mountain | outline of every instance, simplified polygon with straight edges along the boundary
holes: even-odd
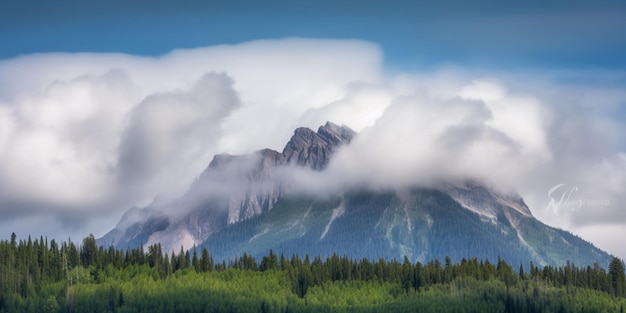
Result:
[[[114,229],[98,240],[101,245],[127,248],[160,243],[166,248],[178,248],[182,245],[187,249],[200,244],[217,231],[229,226],[269,211],[284,196],[285,188],[277,177],[281,168],[295,166],[323,170],[330,160],[330,156],[342,145],[350,142],[357,133],[345,126],[339,126],[329,122],[319,128],[317,132],[304,127],[296,129],[293,135],[281,153],[270,149],[263,149],[250,155],[238,156],[223,154],[216,155],[207,168],[181,199],[165,206],[151,206],[143,209],[133,208],[126,213]]]
[[[281,153],[267,148],[249,155],[237,156],[225,154],[217,155],[184,196],[169,205],[129,209],[114,229],[97,241],[101,244],[125,248],[160,243],[165,251],[206,247],[216,259],[231,259],[245,252],[254,256],[266,255],[270,250],[287,255],[298,254],[329,256],[335,253],[356,258],[366,257],[375,260],[379,258],[427,261],[448,256],[454,261],[474,257],[493,260],[502,258],[513,264],[564,265],[568,260],[578,265],[609,264],[610,255],[571,233],[550,227],[535,219],[521,197],[514,193],[504,193],[474,180],[446,181],[431,186],[389,190],[351,190],[318,195],[293,191],[289,178],[293,168],[323,172],[337,150],[351,142],[356,133],[347,127],[328,122],[316,131],[306,128],[298,128]]]

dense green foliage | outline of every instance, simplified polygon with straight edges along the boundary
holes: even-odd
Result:
[[[454,263],[449,258],[422,263],[411,263],[407,257],[402,262],[366,259],[354,260],[344,256],[333,255],[325,259],[293,256],[287,257],[271,253],[258,260],[247,254],[230,261],[215,263],[207,249],[164,253],[159,245],[125,251],[97,246],[93,236],[88,237],[78,246],[71,242],[59,243],[42,238],[16,241],[14,233],[9,240],[0,241],[0,312],[382,312],[621,312],[626,304],[624,264],[618,259],[613,259],[606,270],[599,265],[578,267],[571,264],[561,267],[540,267],[530,264],[528,273],[521,267],[516,270],[502,259],[494,263],[473,258]]]

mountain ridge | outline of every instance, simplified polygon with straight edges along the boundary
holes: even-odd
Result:
[[[534,218],[531,211],[518,194],[500,192],[478,181],[465,179],[454,182],[441,182],[430,187],[412,187],[405,190],[365,190],[339,191],[334,194],[318,196],[293,192],[289,180],[283,180],[284,170],[293,167],[323,173],[338,148],[350,143],[357,134],[351,128],[327,122],[316,131],[298,127],[281,152],[265,149],[246,155],[217,154],[182,199],[165,206],[130,210],[113,230],[98,240],[100,244],[127,247],[160,243],[166,251],[199,247],[207,247],[217,259],[227,259],[241,254],[264,255],[270,250],[288,254],[313,254],[325,256],[335,253],[344,253],[355,258],[362,257],[400,259],[405,256],[421,261],[449,256],[458,261],[462,258],[478,257],[492,259],[502,257],[510,262],[524,264],[561,265],[569,261],[590,265],[596,262],[607,265],[610,255],[570,233],[547,226]],[[168,210],[180,213],[167,215]]]
[[[357,133],[345,125],[340,126],[328,121],[326,124],[319,127],[317,133],[306,127],[297,128],[289,141],[285,146],[282,153],[271,149],[261,149],[249,155],[233,155],[225,153],[215,155],[209,165],[200,175],[183,198],[165,207],[147,207],[142,210],[143,217],[155,219],[155,223],[149,225],[159,225],[153,229],[129,221],[132,212],[136,212],[137,208],[133,208],[126,213],[115,228],[97,241],[106,246],[134,247],[129,243],[144,239],[151,230],[153,234],[147,238],[145,244],[172,242],[172,236],[160,233],[169,229],[180,229],[174,235],[185,248],[201,243],[217,229],[245,220],[269,210],[284,191],[284,187],[272,181],[274,170],[279,167],[290,165],[320,170],[325,168],[336,148],[345,143],[349,143]],[[181,223],[161,211],[184,207],[190,214],[187,219],[193,216],[200,218],[208,211],[213,211],[209,215],[218,221],[202,225],[196,225],[196,229],[201,228],[195,234],[176,225]],[[206,195],[207,189],[221,190],[224,186],[215,186],[215,181],[233,185],[226,193],[229,199],[223,199],[223,195],[216,195],[210,192]],[[226,224],[220,222],[224,214],[223,208],[215,208],[225,204],[228,212]],[[202,201],[214,201],[216,197],[219,203],[210,208],[202,205]],[[262,186],[261,191],[255,184],[260,182],[269,183],[273,186]],[[185,200],[188,196],[193,200]],[[192,202],[200,202],[200,205]]]

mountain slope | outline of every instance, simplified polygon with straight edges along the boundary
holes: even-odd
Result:
[[[405,256],[414,261],[426,261],[436,258],[442,260],[449,255],[453,261],[474,257],[493,260],[502,258],[514,264],[528,265],[531,261],[542,265],[564,264],[569,260],[577,264],[608,264],[610,256],[587,242],[566,232],[546,226],[532,217],[521,214],[512,208],[506,208],[492,220],[462,206],[446,193],[436,189],[415,189],[399,195],[394,192],[362,192],[345,194],[341,197],[325,200],[302,197],[286,197],[280,200],[271,212],[225,229],[211,237],[201,246],[208,248],[217,259],[224,259],[245,253],[255,256],[265,255],[271,250],[288,255],[307,253],[313,255],[329,256],[335,253],[341,255],[346,254],[354,258],[366,257],[374,260],[381,258],[401,260]]]
[[[504,194],[476,181],[443,182],[430,187],[416,187],[403,190],[355,190],[315,196],[294,192],[284,178],[286,167],[299,167],[319,171],[324,170],[339,147],[349,143],[356,134],[347,127],[328,123],[315,132],[306,128],[298,128],[282,152],[265,149],[246,156],[217,155],[184,197],[168,206],[131,210],[112,231],[99,240],[101,244],[125,247],[161,243],[166,251],[195,246],[208,248],[216,259],[228,259],[246,253],[256,256],[266,255],[270,250],[288,255],[292,254],[329,256],[333,254],[345,254],[353,258],[388,259],[408,257],[412,261],[423,261],[450,256],[453,261],[474,257],[493,260],[502,258],[514,264],[562,265],[569,261],[582,265],[608,264],[610,256],[587,242],[567,232],[549,227],[535,219],[521,197],[516,194]]]

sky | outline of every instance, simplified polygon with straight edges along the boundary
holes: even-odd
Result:
[[[79,239],[91,233],[99,237],[111,229],[128,208],[180,196],[217,153],[245,154],[265,147],[281,151],[296,126],[316,128],[328,120],[354,128],[360,134],[349,147],[340,151],[328,168],[330,186],[368,184],[371,189],[418,184],[439,177],[473,177],[503,189],[514,189],[522,195],[536,217],[549,225],[568,230],[612,253],[626,259],[622,238],[626,235],[626,57],[626,5],[621,1],[474,1],[341,1],[327,2],[269,1],[263,2],[171,1],[97,2],[75,1],[23,1],[3,4],[0,19],[0,229],[19,234]]]

